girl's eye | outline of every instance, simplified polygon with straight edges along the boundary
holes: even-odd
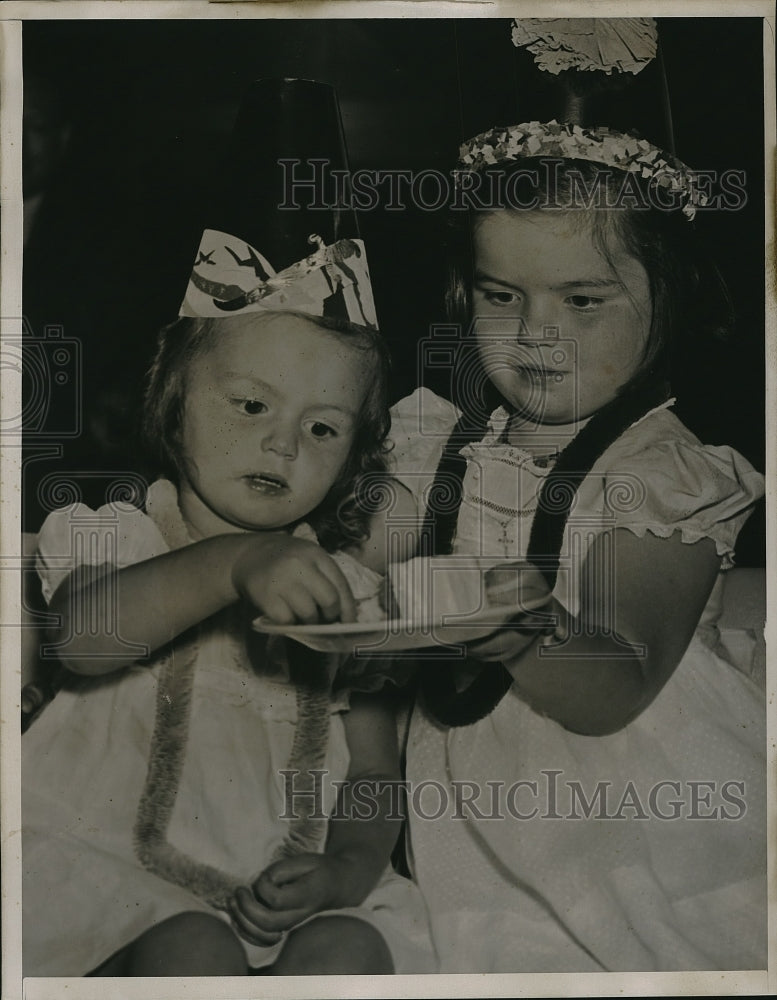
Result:
[[[255,399],[240,399],[235,401],[239,409],[247,415],[256,415],[266,411],[266,406],[262,401]]]
[[[331,437],[335,437],[337,433],[335,429],[321,422],[315,422],[310,425],[310,431],[313,436],[320,439]]]
[[[575,295],[568,297],[567,302],[576,309],[583,311],[591,311],[603,303],[603,299],[584,295]]]
[[[512,306],[518,304],[519,300],[519,296],[515,293],[502,290],[481,290],[481,293],[488,303],[497,306]]]

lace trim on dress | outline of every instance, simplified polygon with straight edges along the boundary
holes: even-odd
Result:
[[[183,769],[189,733],[194,674],[199,647],[200,629],[192,629],[177,648],[162,656],[156,703],[156,712],[146,777],[137,810],[133,834],[135,853],[143,867],[167,881],[185,888],[217,909],[227,910],[230,900],[242,882],[227,873],[198,861],[169,843],[167,837]],[[297,722],[287,769],[296,773],[295,789],[315,791],[315,773],[323,767],[328,745],[330,721],[330,692],[295,683]],[[175,487],[165,479],[151,485],[145,508],[172,550],[192,542],[179,508]],[[298,853],[321,850],[328,822],[315,815],[312,807],[300,809],[290,822],[287,831],[272,860]],[[302,794],[298,801],[318,802],[318,796]]]
[[[523,517],[527,517],[535,513],[537,509],[537,505],[527,508],[519,510],[508,506],[497,504],[484,498],[474,494],[467,494],[465,499],[473,504],[481,506],[501,515],[516,518]]]

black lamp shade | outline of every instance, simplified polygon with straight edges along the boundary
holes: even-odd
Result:
[[[329,244],[341,238],[356,238],[359,234],[354,212],[337,206],[344,190],[342,177],[348,173],[348,162],[338,101],[334,88],[324,83],[299,79],[259,79],[250,86],[241,103],[226,156],[213,191],[211,207],[202,227],[225,231],[253,245],[278,271],[300,260],[312,249],[307,238],[315,232]],[[337,170],[342,178],[336,183]]]

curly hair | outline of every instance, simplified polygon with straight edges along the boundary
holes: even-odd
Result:
[[[386,441],[390,427],[388,396],[389,354],[383,338],[372,329],[331,317],[316,317],[300,312],[291,312],[326,331],[352,350],[363,352],[372,361],[365,380],[363,399],[355,421],[355,436],[347,459],[337,480],[321,503],[305,518],[315,531],[322,546],[330,552],[357,544],[368,537],[370,511],[355,497],[361,477],[386,474],[388,447]],[[143,422],[143,435],[157,473],[166,476],[178,485],[186,475],[186,459],[183,446],[183,424],[188,375],[193,362],[209,350],[220,325],[231,322],[231,318],[198,318],[182,317],[160,330],[155,356],[147,376]]]

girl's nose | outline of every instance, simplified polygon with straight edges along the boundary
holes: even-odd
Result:
[[[518,327],[518,340],[538,344],[555,340],[559,335],[558,319],[553,310],[539,302],[526,305],[522,311]]]
[[[279,425],[275,425],[268,430],[262,441],[262,447],[264,451],[268,451],[287,459],[295,459],[297,454],[297,437],[292,428]]]

